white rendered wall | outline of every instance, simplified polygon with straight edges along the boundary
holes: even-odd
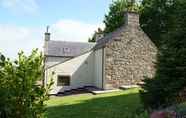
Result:
[[[103,62],[103,56],[102,58],[103,54],[102,56],[103,52],[103,49],[99,49],[95,51],[95,72],[94,85],[99,88],[104,88],[103,85],[103,81],[102,77],[103,79],[103,73],[102,75],[103,71],[103,65],[102,60]]]
[[[72,59],[60,64],[48,69],[45,72],[46,76],[45,79],[47,84],[49,82],[52,77],[54,82],[54,83],[51,90],[50,94],[57,94],[58,92],[62,92],[66,90],[74,89],[85,86],[93,86],[94,84],[94,52],[89,52],[85,54]],[[70,85],[71,86],[57,86],[57,76],[60,75],[66,75],[71,76]],[[54,73],[53,77],[52,74],[52,73]]]
[[[71,85],[75,88],[86,86],[92,86],[95,84],[93,83],[94,77],[94,51],[93,53],[92,51],[86,59],[76,70],[72,75],[72,80]]]
[[[45,63],[45,67],[49,67],[53,65],[57,64],[61,62],[64,62],[70,59],[71,58],[65,57],[56,57],[48,56],[50,57],[46,57]]]

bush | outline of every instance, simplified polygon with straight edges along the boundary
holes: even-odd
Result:
[[[13,62],[9,59],[2,55],[0,57],[0,117],[3,118],[40,118],[44,117],[45,107],[44,101],[48,99],[48,95],[47,94],[51,84],[45,87],[41,84],[39,84],[43,79],[43,58],[42,53],[38,53],[38,50],[34,50],[30,56],[25,56],[23,52],[19,53],[18,55],[18,59]]]
[[[147,111],[144,111],[140,113],[132,113],[126,114],[125,118],[149,118],[149,115]]]
[[[185,60],[186,58],[186,54],[185,56],[186,51],[184,48],[184,44],[186,44],[186,39],[180,46],[180,47],[175,48],[171,46],[166,49],[162,49],[161,52],[158,57],[157,69],[156,76],[152,79],[145,79],[144,82],[145,83],[142,87],[143,89],[141,92],[141,97],[143,102],[145,106],[149,108],[156,109],[162,108],[175,104],[182,102],[186,100],[183,95],[185,95],[181,93],[185,91],[184,90],[186,86],[186,70],[185,66],[186,66]],[[176,39],[180,39],[181,38],[177,38],[172,40],[176,40],[177,43],[184,40],[178,40]]]
[[[156,64],[157,71],[155,77],[150,79],[146,78],[144,81],[145,84],[142,86],[143,90],[142,89],[141,94],[142,100],[145,106],[151,109],[155,109],[164,108],[172,105],[177,104],[186,100],[184,97],[182,93],[184,90],[186,86],[186,32],[186,1],[184,0],[177,0],[168,5],[170,8],[166,10],[162,13],[165,15],[168,22],[167,24],[163,23],[166,27],[167,31],[166,31],[160,35],[162,36],[161,45],[157,48],[159,49],[158,60]],[[166,4],[161,4],[160,0],[156,0],[162,7],[166,7]],[[154,4],[154,6],[156,5],[158,4]],[[156,22],[154,21],[152,20],[152,22]],[[154,9],[157,10],[159,9]]]

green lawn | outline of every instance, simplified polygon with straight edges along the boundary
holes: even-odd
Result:
[[[70,96],[62,97],[54,97],[50,99],[47,103],[47,117],[50,118],[134,118],[133,114],[138,113],[142,110],[143,110],[142,105],[141,105],[139,96],[138,89],[132,89],[128,90],[116,92],[105,94],[98,95],[86,94]],[[145,116],[141,117],[144,118],[144,117]]]

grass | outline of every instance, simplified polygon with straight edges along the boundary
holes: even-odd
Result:
[[[116,92],[98,95],[86,94],[70,96],[62,97],[55,97],[50,99],[47,103],[47,114],[46,114],[48,118],[134,118],[134,114],[143,110],[140,100],[139,96],[138,89],[128,89],[130,90]],[[143,115],[142,118],[146,118]],[[135,117],[138,118],[140,117]]]

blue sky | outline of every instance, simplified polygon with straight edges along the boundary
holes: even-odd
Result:
[[[104,27],[103,23],[102,23],[104,16],[108,11],[109,5],[112,0],[0,0],[0,37],[1,35],[0,42],[1,40],[0,47],[0,51],[4,54],[14,59],[18,51],[23,50],[28,53],[34,48],[38,48],[42,49],[43,43],[43,34],[47,25],[50,25],[50,31],[52,34],[51,36],[52,40],[78,41],[85,42],[87,41],[88,37],[90,37],[97,28],[98,27]]]
[[[69,19],[80,20],[89,23],[97,23],[102,21],[105,13],[106,13],[108,9],[108,5],[110,4],[111,0],[0,0],[1,2],[0,12],[1,16],[0,22],[2,23],[6,23],[22,25],[27,26],[35,26],[45,24],[51,24],[55,22],[60,19]],[[12,4],[13,5],[8,5],[8,4]]]

